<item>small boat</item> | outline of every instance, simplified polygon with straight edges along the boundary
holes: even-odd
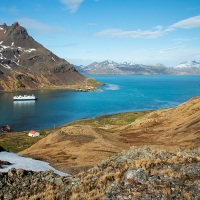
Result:
[[[18,96],[14,96],[13,99],[15,101],[20,101],[33,100],[37,100],[37,98],[33,95],[20,95]]]
[[[11,127],[8,125],[2,125],[4,126],[0,126],[1,130],[1,131],[6,132],[10,132],[11,131]]]

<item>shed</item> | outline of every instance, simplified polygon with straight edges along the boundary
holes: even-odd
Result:
[[[40,133],[36,131],[32,130],[30,132],[29,130],[28,136],[32,137],[36,137],[40,135]]]

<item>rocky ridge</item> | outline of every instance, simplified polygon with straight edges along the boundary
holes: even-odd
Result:
[[[150,65],[144,64],[139,64],[127,62],[119,63],[113,61],[107,60],[106,60],[102,62],[95,62],[90,64],[86,66],[76,66],[76,69],[80,72],[86,74],[113,74],[124,75],[129,74],[138,75],[142,74],[143,75],[159,75],[180,74],[194,74],[192,75],[200,74],[200,62],[196,61],[188,61],[181,63],[178,65],[174,67],[167,67],[161,64]]]
[[[7,172],[9,173],[0,173],[1,182],[0,183],[0,195],[1,199],[55,199],[85,200],[88,199],[95,200],[99,199],[112,200],[151,199],[185,199],[198,200],[200,196],[199,188],[200,184],[200,149],[194,149],[189,151],[185,151],[180,148],[173,152],[165,151],[158,149],[151,149],[146,146],[140,148],[132,147],[127,151],[115,155],[103,161],[94,167],[88,170],[71,177],[61,177],[50,171],[42,172],[36,172],[12,169]]]
[[[60,58],[47,49],[37,42],[28,34],[27,30],[16,22],[10,26],[5,25],[7,24],[0,25],[0,91],[30,90],[33,89],[49,88],[66,87],[74,84],[83,83],[86,79],[86,77],[76,71],[76,69],[69,63],[65,60]]]

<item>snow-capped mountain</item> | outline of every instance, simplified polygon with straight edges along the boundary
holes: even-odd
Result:
[[[141,64],[137,64],[129,62],[125,62],[119,63],[113,61],[107,60],[106,60],[102,62],[94,62],[87,66],[75,66],[78,71],[85,74],[122,74],[120,75],[129,74],[136,74],[151,75],[161,74],[165,75],[170,74],[200,74],[200,62],[196,61],[189,61],[183,62],[178,65],[174,67],[167,67],[161,64],[149,65]]]
[[[196,61],[195,60],[191,61],[187,61],[183,62],[173,68],[177,71],[178,74],[193,74],[195,75],[200,74],[200,61]]]
[[[106,60],[102,62],[95,62],[90,64],[90,65],[83,67],[76,66],[76,68],[79,72],[87,74],[168,74],[170,73],[170,69],[161,64],[151,65],[135,64],[131,62],[127,62],[119,63],[112,61]]]
[[[28,34],[26,29],[21,26],[16,22],[10,26],[5,25],[7,24],[0,25],[0,87],[0,91],[7,91],[24,90],[44,88],[48,88],[61,87],[66,86],[70,84],[75,84],[85,80],[84,76],[77,72],[73,66],[65,60],[60,58],[47,49],[37,42]]]
[[[174,67],[176,68],[180,68],[178,69],[185,68],[200,68],[200,61],[194,61],[196,60],[192,61],[186,61],[181,63],[176,66]]]

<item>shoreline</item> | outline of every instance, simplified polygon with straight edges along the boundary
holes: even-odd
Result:
[[[199,117],[199,112],[196,112],[197,107],[199,110],[200,97],[191,98],[188,102],[183,103],[176,107],[170,108],[164,108],[156,110],[149,110],[128,112],[109,114],[72,121],[57,127],[38,131],[42,134],[38,137],[28,137],[27,132],[17,132],[9,134],[4,137],[0,137],[0,145],[6,150],[10,152],[15,152],[28,157],[47,162],[57,170],[71,174],[75,174],[82,170],[86,170],[98,163],[117,153],[127,150],[133,146],[139,147],[144,146],[148,146],[154,148],[159,148],[165,150],[173,150],[179,148],[189,149],[198,147],[199,136],[195,134],[198,130],[198,126],[195,122]],[[181,122],[183,125],[179,127]],[[179,116],[182,116],[180,121]]]
[[[79,83],[71,85],[61,86],[53,86],[47,87],[49,86],[42,88],[43,87],[34,89],[17,90],[8,91],[0,90],[0,94],[5,93],[23,92],[33,91],[48,90],[68,90],[75,91],[79,88],[86,88],[88,84],[89,85],[93,86],[93,89],[95,90],[91,90],[91,92],[94,91],[98,91],[98,90],[97,86],[101,86],[106,84],[103,82],[101,82],[93,78],[88,77],[85,81],[85,82],[79,84]]]

